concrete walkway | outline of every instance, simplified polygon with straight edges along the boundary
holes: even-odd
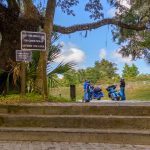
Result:
[[[78,103],[83,103],[91,105],[102,105],[103,106],[105,105],[112,106],[110,105],[115,106],[117,105],[122,106],[150,106],[150,99],[149,101],[135,100],[131,100],[119,101],[105,100],[98,100],[94,99],[92,100],[88,103],[82,102],[82,100],[79,100]]]
[[[150,145],[132,145],[114,144],[96,143],[73,143],[63,142],[59,143],[53,142],[36,142],[14,141],[0,141],[0,150],[150,150]]]
[[[150,100],[148,101],[132,100],[120,101],[104,100],[96,100],[94,99],[89,102],[87,103],[81,101],[83,100],[79,100],[76,102],[50,102],[34,103],[26,103],[10,104],[6,104],[9,105],[25,106],[89,106],[87,105],[92,106],[150,106]],[[3,105],[7,105],[5,104],[0,104]]]

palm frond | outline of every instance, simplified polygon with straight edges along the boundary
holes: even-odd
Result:
[[[13,75],[13,80],[15,86],[17,82],[17,81],[21,76],[21,65],[19,63],[15,65],[12,71]]]
[[[49,76],[48,81],[48,87],[53,88],[51,87],[56,87],[61,84],[60,83],[57,79],[56,79],[54,75],[50,75],[52,76]]]
[[[8,62],[11,66],[11,70],[9,72],[10,75],[12,72],[13,78],[14,85],[18,84],[17,83],[17,81],[21,76],[21,63],[16,62],[11,59],[9,59]]]
[[[54,60],[60,56],[60,54],[61,50],[60,50],[62,46],[59,44],[55,45],[54,43],[60,38],[60,34],[53,32],[52,34],[52,38],[50,47],[48,53],[48,60],[49,62],[53,62]]]
[[[60,37],[62,35],[55,32],[52,32],[52,34],[51,45],[53,45]]]
[[[68,71],[69,70],[74,68],[75,67],[75,63],[71,62],[66,63],[62,62],[60,63],[59,63],[57,67],[55,69],[48,73],[48,76],[51,76],[53,74],[62,74]]]
[[[60,56],[60,46],[59,45],[55,46],[56,45],[51,45],[48,53],[48,60],[49,62],[53,62],[54,60]]]

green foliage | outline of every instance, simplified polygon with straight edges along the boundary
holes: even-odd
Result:
[[[104,59],[103,59],[99,62],[100,61],[96,61],[94,67],[92,68],[87,68],[86,71],[86,79],[92,80],[90,81],[95,84],[99,81],[106,80],[104,81],[109,80],[111,80],[117,76],[116,72],[117,70],[116,64]]]
[[[70,62],[71,63],[66,63],[60,62],[62,63],[59,63],[57,67],[48,74],[48,76],[51,76],[53,74],[63,74],[63,73],[68,71],[68,70],[72,69],[75,64]]]
[[[55,67],[56,68],[51,70],[53,71],[51,71],[47,74],[48,80],[48,86],[51,87],[55,87],[59,85],[60,85],[60,84],[57,74],[63,74],[74,67],[75,65],[76,64],[72,62],[68,62],[66,63],[62,61],[63,62],[61,62]],[[51,43],[52,43],[48,52],[48,58],[49,64],[52,64],[54,60],[60,56],[60,52],[61,46],[60,44],[54,45],[54,43],[58,40],[60,35],[54,32],[53,31],[52,38],[53,36]]]
[[[106,83],[106,80],[113,80],[113,82],[116,81],[119,75],[116,74],[117,69],[116,64],[113,63],[107,60],[103,59],[99,62],[100,61],[96,61],[94,67],[90,67],[86,69],[82,69],[75,71],[77,70],[71,70],[65,73],[64,76],[64,84],[68,86],[71,84],[76,84],[76,85],[80,83],[84,83],[82,82],[86,79],[90,80],[92,84],[95,84],[99,82],[102,82],[102,80],[105,80]]]
[[[48,79],[48,86],[50,87],[54,87],[60,85],[59,80],[57,76],[57,74],[62,74],[67,71],[71,69],[75,64],[71,62],[66,63],[62,62],[60,63],[58,63],[58,64],[53,70],[50,65],[49,71],[50,70],[47,75]],[[38,51],[34,51],[33,54],[32,58],[32,62],[28,63],[27,66],[27,87],[31,90],[29,91],[34,91],[35,80],[36,80],[37,75],[37,71],[36,71],[38,66],[38,62],[40,57],[40,52]],[[55,33],[52,33],[52,39],[49,51],[48,52],[48,60],[49,64],[52,64],[56,58],[58,58],[60,55],[60,50],[61,46],[59,44],[55,45],[54,43],[59,39],[59,34]]]
[[[102,11],[103,9],[103,7],[100,0],[89,0],[89,1],[85,3],[85,7],[84,10],[90,13],[90,17],[89,15],[90,18],[95,20],[98,19],[103,18],[103,16],[104,16]],[[72,1],[64,0],[58,0],[57,2],[57,6],[61,8],[62,12],[67,13],[65,14],[75,16],[75,14],[73,10],[71,8],[74,6],[78,5],[80,1],[81,0],[70,0]]]
[[[112,29],[113,39],[120,45],[120,52],[124,57],[132,56],[133,59],[140,58],[146,58],[150,63],[149,59],[150,61],[149,39],[146,37],[149,36],[149,31],[146,30],[140,31],[131,30],[119,27],[115,27]],[[127,8],[122,5],[121,7],[119,4],[120,1],[112,0],[108,0],[109,3],[115,7],[121,12],[117,14],[116,14],[115,18],[124,22],[125,23],[130,24],[134,24],[138,23],[141,24],[145,24],[149,23],[150,13],[149,9],[150,1],[148,0],[134,0],[130,1],[130,8]]]
[[[5,96],[6,97],[0,95],[0,104],[9,104],[24,103],[40,103],[45,102],[42,95],[41,95],[37,93],[28,93],[24,96],[20,96],[19,94],[9,94]],[[51,96],[48,97],[48,101],[51,102],[70,102],[72,101],[68,98],[61,97],[49,95]]]
[[[133,63],[132,66],[130,66],[127,64],[126,63],[123,69],[123,72],[122,76],[129,79],[130,78],[132,78],[137,77],[137,76],[139,73],[137,66],[136,67]]]
[[[53,102],[71,102],[71,99],[69,99],[62,97],[58,97],[50,95],[48,98],[48,101]]]
[[[110,79],[116,76],[117,74],[116,73],[117,69],[116,64],[104,59],[103,59],[99,62],[95,62],[95,68],[99,73],[101,76],[101,78],[106,78]]]
[[[17,103],[32,103],[43,102],[44,101],[42,96],[36,93],[28,93],[24,96],[23,97],[18,94],[9,94],[4,97],[5,96],[0,96],[0,103],[10,103],[8,104],[12,103],[10,104]]]
[[[70,70],[65,73],[64,74],[64,79],[63,77],[64,83],[64,85],[68,86],[71,85],[75,85],[79,83],[79,78],[78,71],[77,71],[73,69]]]

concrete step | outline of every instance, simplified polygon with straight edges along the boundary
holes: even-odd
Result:
[[[21,105],[0,105],[0,113],[19,114],[23,114],[50,115],[106,115],[133,116],[149,116],[150,114],[150,103],[130,103],[125,103],[118,102],[114,103],[110,103],[112,104],[106,103],[94,103],[96,104],[88,103],[89,104],[83,103],[54,103],[38,104],[40,105],[36,104],[28,105],[27,104]]]
[[[150,130],[137,130],[131,129],[133,130],[117,129],[107,129],[103,130],[97,129],[81,129],[53,128],[0,128],[0,140],[11,141],[41,141],[60,142],[76,142],[105,143],[113,143],[130,144],[135,145],[133,144],[144,145],[150,145]]]
[[[89,115],[91,116],[83,115],[23,115],[5,114],[0,114],[0,127],[42,127],[61,128],[82,128],[105,129],[109,128],[116,129],[118,128],[123,129],[150,129],[150,116],[119,116],[97,115]]]

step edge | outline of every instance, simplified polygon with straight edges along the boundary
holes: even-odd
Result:
[[[0,132],[67,132],[76,133],[74,132],[83,133],[111,133],[122,134],[120,133],[125,134],[139,134],[150,135],[150,129],[145,130],[139,129],[141,130],[125,129],[96,129],[88,128],[84,129],[76,128],[35,128],[37,127],[31,128],[32,127],[28,128],[23,127],[21,128],[15,128],[5,127],[1,128],[0,126]]]

